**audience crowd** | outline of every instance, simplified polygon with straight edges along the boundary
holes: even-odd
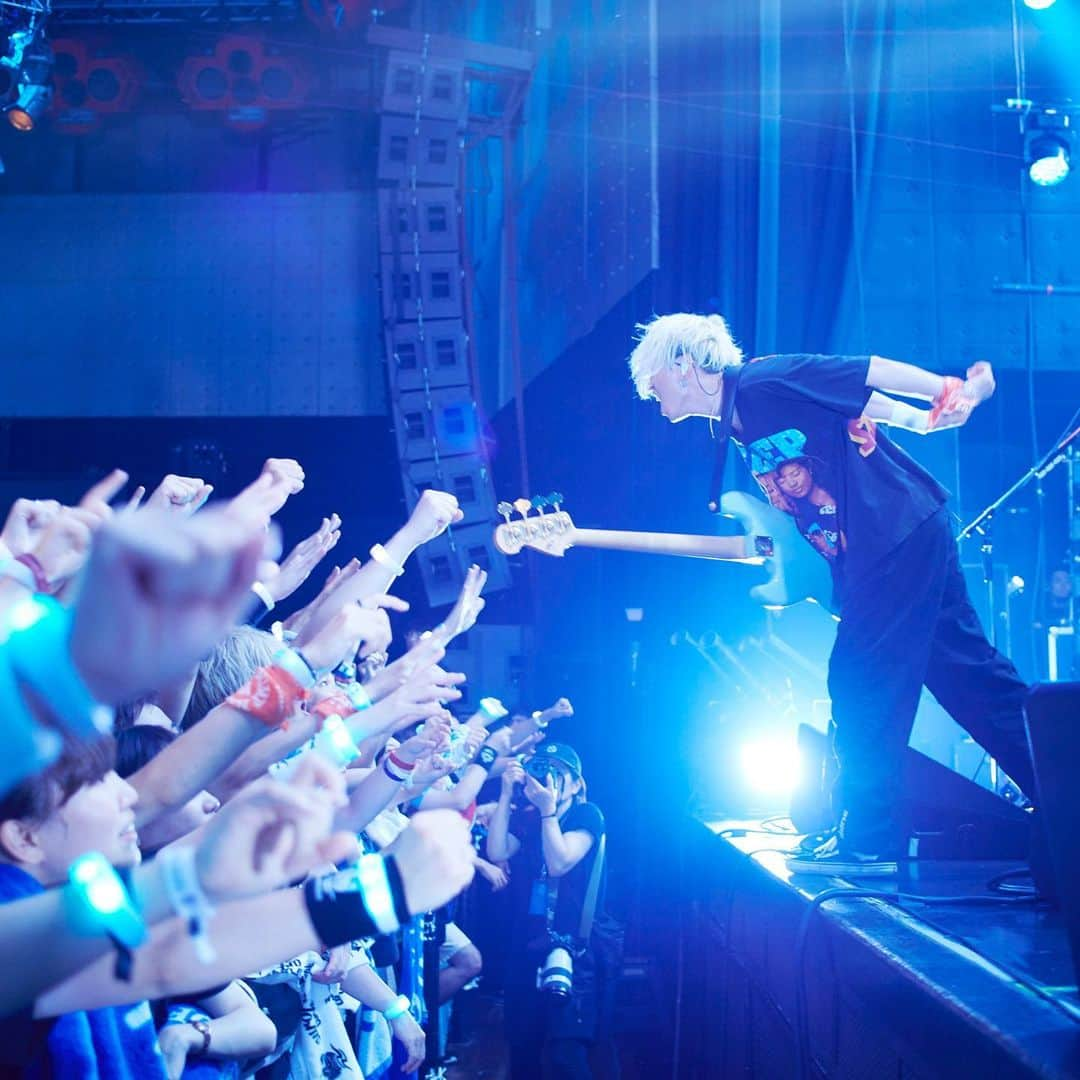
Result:
[[[603,1034],[618,957],[597,945],[593,925],[603,916],[604,816],[587,798],[582,763],[570,745],[550,740],[548,724],[574,713],[565,697],[544,711],[508,710],[494,697],[465,708],[465,676],[446,669],[447,649],[481,614],[486,574],[472,566],[457,602],[443,621],[395,648],[391,622],[409,607],[391,591],[411,554],[462,517],[453,495],[425,490],[402,528],[360,557],[333,568],[315,599],[302,607],[287,602],[340,541],[342,523],[335,513],[283,558],[273,517],[305,483],[298,462],[274,458],[239,496],[208,504],[212,489],[199,479],[168,475],[148,497],[118,469],[90,489],[76,506],[23,498],[13,504],[0,537],[0,685],[7,750],[0,758],[0,1058],[2,1075],[75,1078],[284,1077],[304,1078],[437,1076],[446,1068],[452,1001],[481,976],[485,959],[465,931],[475,926],[498,959],[513,1077],[589,1077],[589,1051]]]

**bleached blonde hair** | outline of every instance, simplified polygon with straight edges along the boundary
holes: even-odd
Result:
[[[695,364],[701,371],[718,372],[727,367],[738,366],[743,362],[743,353],[733,339],[725,321],[719,314],[701,315],[687,313],[675,313],[654,317],[650,322],[637,324],[635,328],[637,344],[629,359],[631,377],[638,395],[644,401],[652,396],[651,383],[654,376],[663,370]]]

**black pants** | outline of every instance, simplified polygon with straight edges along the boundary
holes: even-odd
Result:
[[[550,1039],[531,1047],[520,1042],[511,1043],[511,1080],[594,1080],[589,1061],[590,1043],[577,1039]]]
[[[1012,663],[989,644],[968,596],[947,514],[942,510],[922,524],[871,573],[846,587],[843,613],[828,671],[840,773],[834,796],[838,812],[847,811],[844,839],[855,850],[876,853],[899,853],[902,842],[898,818],[902,760],[912,730],[922,686],[927,687],[945,710],[983,746],[1030,797],[1035,783],[1023,723],[1023,704],[1027,689]]]
[[[504,1022],[510,1050],[510,1080],[593,1080],[589,1055],[600,1028],[603,1008],[603,983],[591,948],[574,959],[573,992],[568,998],[562,999],[536,989],[536,970],[547,949],[536,950],[523,947],[511,948],[508,960],[507,982],[504,998]]]

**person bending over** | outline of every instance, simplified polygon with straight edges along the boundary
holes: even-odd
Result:
[[[995,389],[992,369],[985,362],[971,366],[962,380],[877,356],[782,355],[745,361],[721,316],[679,313],[661,316],[642,326],[628,366],[639,398],[658,402],[663,415],[675,424],[691,417],[722,419],[725,396],[730,395],[731,432],[750,470],[770,503],[793,516],[802,533],[829,561],[841,620],[829,665],[828,683],[840,771],[834,798],[837,828],[819,847],[793,855],[788,866],[795,872],[862,875],[894,875],[906,842],[898,816],[900,764],[911,732],[922,686],[926,685],[945,709],[994,756],[1024,791],[1033,794],[1033,771],[1025,739],[1022,708],[1027,688],[1010,661],[989,644],[969,599],[945,505],[946,493],[931,475],[891,441],[879,425],[889,424],[924,433],[960,426]],[[829,499],[814,498],[816,470],[806,470],[806,461],[820,462],[829,477]],[[836,543],[829,543],[821,512],[828,506]],[[890,394],[931,402],[930,409],[914,407]],[[813,516],[799,511],[807,500],[817,505]]]

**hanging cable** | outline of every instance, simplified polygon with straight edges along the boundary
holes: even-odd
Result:
[[[868,347],[862,257],[862,238],[859,190],[858,129],[856,121],[853,63],[852,54],[852,37],[854,30],[849,12],[849,0],[842,0],[842,22],[846,91],[848,102],[848,129],[851,165],[850,180],[853,229],[852,234],[852,250],[856,282],[861,348],[865,351]]]

